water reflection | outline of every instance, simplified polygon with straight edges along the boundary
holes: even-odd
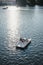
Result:
[[[8,17],[7,18],[7,26],[8,32],[7,33],[9,42],[8,47],[11,49],[9,50],[14,50],[15,46],[15,44],[17,41],[19,36],[18,31],[19,33],[18,27],[19,29],[19,23],[18,25],[19,21],[19,11],[17,14],[17,11],[13,10],[12,9],[13,9],[12,6],[10,11],[10,8],[6,13]]]

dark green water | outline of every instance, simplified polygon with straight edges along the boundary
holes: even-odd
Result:
[[[3,10],[5,9],[1,9],[4,7],[0,7],[0,65],[43,65],[43,7],[36,6],[34,7],[20,7],[22,8],[18,7],[18,8],[14,6],[8,6],[8,9]],[[23,50],[19,49],[16,49],[16,45],[20,37],[21,37],[25,38],[23,37],[30,38],[32,39],[31,43],[27,48]]]

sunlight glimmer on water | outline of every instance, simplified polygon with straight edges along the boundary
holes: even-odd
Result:
[[[7,19],[7,27],[10,30],[7,32],[9,36],[9,38],[11,38],[11,39],[9,39],[10,40],[8,46],[10,48],[10,51],[11,49],[14,50],[15,43],[12,43],[12,42],[15,42],[16,39],[15,38],[19,37],[17,36],[19,31],[18,29],[19,28],[19,24],[18,23],[19,23],[19,12],[17,13],[17,11],[16,10],[13,10],[13,7],[11,7],[11,9],[10,8],[7,15],[8,15],[8,19]],[[12,39],[12,42],[11,42],[11,39]]]

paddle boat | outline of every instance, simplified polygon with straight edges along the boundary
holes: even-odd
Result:
[[[25,48],[30,44],[31,40],[32,39],[20,38],[19,42],[17,43],[16,48],[19,48],[24,49]]]

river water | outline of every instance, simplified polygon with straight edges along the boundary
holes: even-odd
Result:
[[[32,7],[20,7],[12,6],[8,6],[8,9],[3,9],[2,5],[1,7],[0,5],[0,65],[43,65],[43,7],[38,6]],[[23,50],[19,49],[16,49],[16,45],[20,37],[21,37],[25,38],[23,37],[30,38],[32,39],[31,43],[27,48]]]

